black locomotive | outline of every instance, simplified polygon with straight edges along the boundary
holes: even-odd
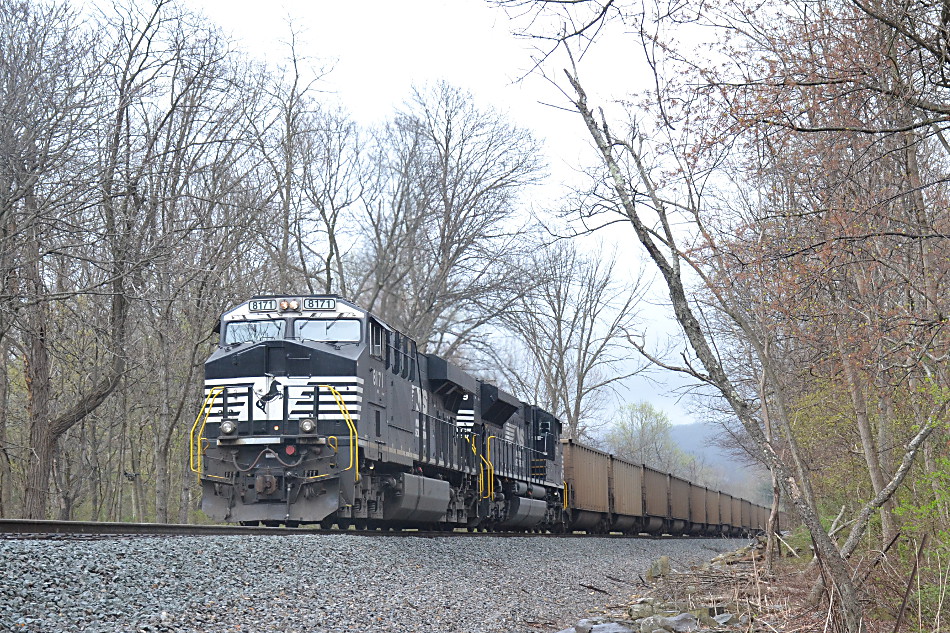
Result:
[[[764,526],[765,509],[737,499],[736,512],[731,512],[733,498],[686,483],[688,499],[677,500],[676,479],[664,474],[665,491],[652,470],[561,439],[561,424],[553,415],[469,374],[442,357],[418,352],[416,343],[370,313],[337,296],[258,296],[221,315],[219,347],[205,363],[205,399],[191,434],[191,466],[203,484],[202,510],[214,520],[268,525],[314,523],[339,526],[447,529],[566,530],[730,534],[753,531]]]

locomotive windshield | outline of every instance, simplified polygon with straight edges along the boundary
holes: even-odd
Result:
[[[359,342],[361,338],[361,326],[359,320],[351,319],[295,319],[293,327],[293,337],[302,340],[332,342]]]
[[[284,337],[285,325],[285,320],[257,320],[253,321],[237,321],[226,323],[223,345],[229,345],[275,339],[280,339]]]

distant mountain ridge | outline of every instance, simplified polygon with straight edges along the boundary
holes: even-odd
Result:
[[[719,446],[719,437],[722,432],[717,426],[701,423],[690,423],[692,424],[674,425],[668,430],[673,440],[682,451],[702,457],[705,464],[718,470],[724,479],[723,490],[735,495],[750,496],[761,488],[761,479],[767,475],[742,463]]]
[[[711,425],[700,423],[693,423],[689,424],[677,424],[670,427],[670,435],[677,444],[681,450],[706,457],[707,464],[720,465],[731,467],[736,465],[734,458],[723,450],[718,444],[719,429]]]

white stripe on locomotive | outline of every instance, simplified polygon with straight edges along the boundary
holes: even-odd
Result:
[[[257,421],[279,420],[283,418],[284,398],[276,398],[264,404],[263,411],[256,405],[261,396],[269,390],[272,379],[268,377],[257,377],[250,379],[218,379],[205,381],[205,397],[215,386],[226,386],[227,399],[221,394],[216,398],[208,416],[208,422],[220,422],[223,416],[224,403],[227,402],[227,418],[247,422],[249,407],[254,407],[253,419]],[[294,378],[280,377],[276,379],[281,385],[280,394],[287,394],[287,410],[289,419],[302,419],[313,415],[313,388],[320,385],[331,385],[339,392],[353,421],[359,420],[362,402],[363,378],[334,376],[328,377]],[[325,421],[344,421],[343,416],[333,394],[325,389],[319,389],[318,418]],[[252,402],[247,402],[250,388]]]

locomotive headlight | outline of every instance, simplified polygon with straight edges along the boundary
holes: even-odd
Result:
[[[308,434],[313,433],[316,429],[316,424],[314,420],[310,418],[306,418],[300,421],[299,426],[300,432]]]
[[[300,305],[298,299],[282,299],[279,303],[280,311],[297,311]]]
[[[237,424],[233,421],[229,420],[221,421],[220,428],[220,434],[225,435],[230,435],[235,433],[237,429]]]

